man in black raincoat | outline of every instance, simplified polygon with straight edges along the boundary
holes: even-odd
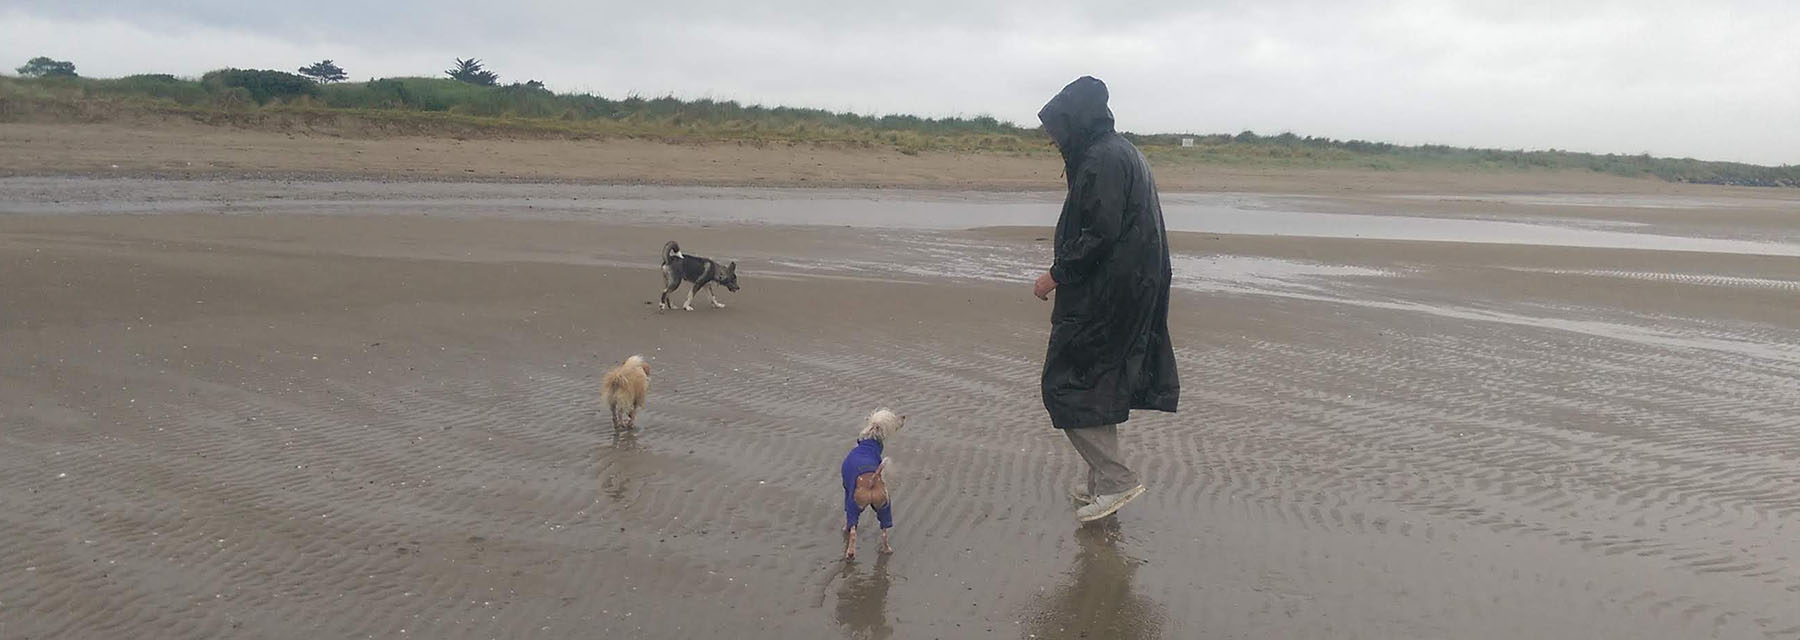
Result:
[[[1054,265],[1036,281],[1034,293],[1041,299],[1056,291],[1048,348],[1042,375],[1042,395],[1054,427],[1062,429],[1089,466],[1086,486],[1076,490],[1078,520],[1091,521],[1106,517],[1145,491],[1135,472],[1125,465],[1119,451],[1116,426],[1128,419],[1130,409],[1177,410],[1179,383],[1167,324],[1171,268],[1159,198],[1148,162],[1135,146],[1116,132],[1104,82],[1085,76],[1069,84],[1039,112],[1039,119],[1063,155],[1068,189],[1056,230]]]

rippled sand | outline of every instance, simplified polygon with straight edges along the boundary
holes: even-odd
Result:
[[[1565,246],[1181,233],[1172,323],[1184,385],[1183,412],[1134,418],[1123,435],[1150,492],[1111,522],[1077,528],[1065,492],[1081,469],[1036,399],[1048,306],[1029,297],[1027,279],[1048,254],[1044,228],[957,230],[737,224],[674,211],[642,216],[479,200],[468,185],[396,185],[409,196],[377,207],[314,198],[240,213],[214,201],[165,206],[115,182],[24,188],[7,182],[0,222],[0,592],[0,637],[585,637],[1756,638],[1800,636],[1800,320],[1793,311],[1800,269],[1792,257]],[[1451,216],[1561,225],[1573,217],[1651,233],[1784,243],[1795,230],[1780,214],[1467,202],[1333,201],[1326,211]],[[897,554],[842,563],[837,466],[865,412],[880,404],[911,415],[891,447]],[[739,260],[744,286],[724,310],[656,313],[656,248],[674,237],[692,254]],[[638,433],[614,433],[595,392],[603,370],[633,352],[648,355],[656,375]],[[155,188],[189,194],[222,188],[173,182]]]

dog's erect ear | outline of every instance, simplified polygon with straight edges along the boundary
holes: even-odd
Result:
[[[736,261],[731,261],[725,270],[729,273],[735,274],[735,269],[737,265]]]

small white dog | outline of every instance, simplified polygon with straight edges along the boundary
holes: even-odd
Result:
[[[846,559],[854,559],[857,527],[862,511],[873,506],[881,527],[881,553],[892,553],[893,549],[888,540],[888,530],[893,526],[892,507],[883,473],[889,461],[882,453],[885,440],[899,431],[904,425],[906,418],[883,407],[871,413],[857,437],[856,445],[848,453],[841,464],[846,516]]]

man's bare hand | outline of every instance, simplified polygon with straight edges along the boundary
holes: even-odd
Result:
[[[1034,284],[1034,294],[1041,300],[1047,300],[1050,293],[1059,285],[1048,271],[1037,278]]]

